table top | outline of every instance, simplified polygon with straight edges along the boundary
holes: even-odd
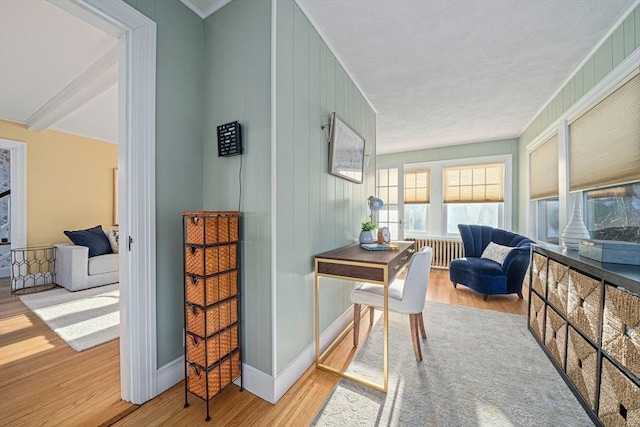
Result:
[[[362,262],[376,264],[387,264],[392,261],[405,250],[415,244],[415,242],[400,241],[393,242],[391,243],[398,246],[399,250],[379,251],[369,251],[360,247],[360,244],[354,244],[346,246],[322,253],[315,256],[316,259],[320,258],[329,260],[348,261]]]

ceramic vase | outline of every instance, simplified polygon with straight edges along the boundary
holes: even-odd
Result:
[[[571,218],[561,234],[563,246],[570,250],[578,250],[581,240],[590,238],[589,232],[582,219],[582,214],[580,208],[574,203]]]
[[[376,241],[376,237],[374,234],[374,230],[370,231],[361,231],[359,238],[359,242],[362,244],[370,244],[375,242]]]

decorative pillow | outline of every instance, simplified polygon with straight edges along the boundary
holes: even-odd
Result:
[[[112,229],[106,233],[113,253],[118,254],[119,252],[119,230],[116,230]]]
[[[514,248],[512,247],[500,245],[493,242],[490,242],[482,253],[481,258],[490,259],[502,265],[504,261],[507,256]]]
[[[85,246],[89,248],[89,257],[112,253],[110,242],[103,230],[101,225],[85,230],[71,231],[64,231],[64,234],[76,245]]]

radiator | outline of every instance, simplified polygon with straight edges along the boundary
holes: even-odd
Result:
[[[433,238],[406,238],[405,240],[416,242],[418,251],[424,246],[428,246],[432,248],[433,255],[432,262],[432,267],[437,268],[448,269],[451,261],[464,256],[463,246],[461,240],[451,240],[440,237],[435,237]]]

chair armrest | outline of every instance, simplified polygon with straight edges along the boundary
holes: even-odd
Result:
[[[513,289],[507,289],[511,292],[519,292],[522,287],[522,283],[528,267],[530,259],[530,246],[524,247],[516,247],[508,254],[503,263],[502,269],[507,277],[507,287]]]

